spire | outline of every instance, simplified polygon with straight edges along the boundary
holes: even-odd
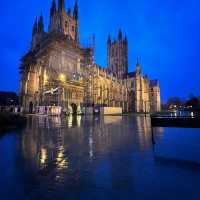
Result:
[[[42,12],[41,11],[41,15],[38,22],[38,32],[44,32],[44,25]]]
[[[111,37],[109,33],[107,43],[110,44],[111,44]]]
[[[141,74],[141,66],[139,62],[139,58],[137,57],[136,70],[136,74],[139,75]]]
[[[37,17],[36,17],[33,27],[32,35],[36,34],[38,31],[38,22]]]
[[[120,28],[119,31],[118,38],[121,39],[122,39],[122,30]]]
[[[73,14],[74,19],[78,20],[78,4],[77,0],[75,2]]]
[[[63,12],[65,9],[65,4],[64,0],[59,0],[58,5],[58,10],[59,12]]]
[[[52,3],[50,14],[52,16],[54,16],[56,12],[56,5],[55,0],[53,0]]]

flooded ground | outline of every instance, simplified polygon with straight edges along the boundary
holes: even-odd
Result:
[[[56,117],[30,117],[26,129],[8,134],[0,138],[0,199],[11,200],[15,199],[24,200],[39,200],[58,199],[77,200],[122,199],[124,200],[129,199],[183,199],[200,199],[200,129],[194,129],[158,128],[154,129],[156,145],[152,145],[152,136],[151,131],[150,118],[141,116],[108,116],[100,118],[98,117],[70,117],[63,119]]]

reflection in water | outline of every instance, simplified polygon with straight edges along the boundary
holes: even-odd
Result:
[[[140,141],[134,145],[139,145],[140,150],[143,151],[147,148],[151,148],[151,136],[150,119],[142,117],[130,118],[124,118],[121,116],[109,117],[111,116],[91,118],[93,117],[70,116],[65,119],[58,117],[34,117],[29,119],[29,122],[22,136],[23,146],[22,144],[24,157],[30,159],[39,157],[40,163],[38,167],[48,167],[48,163],[55,162],[58,168],[63,169],[68,167],[69,162],[67,153],[73,153],[73,150],[79,156],[88,150],[89,160],[91,160],[95,157],[105,154],[115,149],[123,148],[132,145],[132,140]],[[86,144],[85,142],[86,137],[88,142]],[[134,134],[136,130],[137,134]]]
[[[77,127],[81,127],[81,123],[82,117],[81,115],[75,116],[76,115],[71,115],[66,118],[67,122],[67,124],[68,128]]]
[[[71,115],[67,118],[68,122],[68,126],[70,129],[73,125],[73,116]]]
[[[40,161],[41,165],[45,165],[47,160],[47,150],[43,148],[41,150],[40,157]]]
[[[108,116],[104,117],[94,117],[70,116],[65,119],[64,118],[52,117],[47,118],[43,117],[38,118],[36,117],[30,118],[27,127],[22,136],[23,146],[23,153],[26,160],[31,160],[28,162],[35,162],[34,165],[36,168],[45,170],[45,173],[50,173],[54,174],[55,183],[61,180],[66,183],[66,178],[70,177],[65,174],[73,171],[76,174],[71,174],[70,180],[74,184],[80,177],[81,171],[85,170],[83,166],[109,155],[111,153],[117,153],[122,152],[127,149],[131,149],[134,151],[137,147],[142,152],[152,147],[151,140],[151,134],[150,119],[139,116],[134,118],[131,118],[119,116],[112,117]],[[119,172],[120,168],[116,168],[115,157],[111,158],[111,170],[114,170],[114,174]],[[39,156],[39,162],[35,159]],[[127,168],[126,173],[130,173]],[[123,164],[123,159],[121,159],[121,160]],[[132,165],[130,162],[128,165]]]
[[[129,199],[133,198],[133,193],[137,200],[138,195],[142,196],[142,199],[149,199],[149,193],[151,197],[157,199],[163,199],[162,187],[170,194],[171,190],[170,186],[172,182],[176,183],[178,189],[182,187],[184,182],[182,177],[188,181],[191,181],[185,172],[181,171],[179,179],[175,179],[177,172],[175,166],[169,169],[155,161],[151,140],[151,126],[149,117],[137,116],[115,116],[95,117],[89,116],[85,117],[81,116],[70,116],[66,118],[54,117],[30,117],[26,128],[15,138],[16,150],[16,156],[13,160],[14,170],[16,177],[15,181],[12,175],[13,189],[9,194],[6,199],[13,199],[13,195],[19,199],[23,200],[28,199],[88,199]],[[155,132],[157,141],[164,140],[163,134],[164,129],[156,127]],[[2,188],[9,190],[9,186],[4,183]],[[21,186],[16,190],[16,185]],[[187,193],[192,193],[189,189]]]
[[[94,155],[93,152],[93,141],[92,130],[90,130],[89,143],[89,151],[90,159],[92,160]]]
[[[77,126],[80,127],[81,127],[81,122],[82,116],[80,115],[76,117],[77,119]]]
[[[57,162],[56,163],[59,170],[66,169],[68,168],[68,162],[67,158],[65,158],[64,150],[65,152],[65,150],[63,146],[60,146],[59,151],[58,151],[56,160]]]
[[[142,150],[144,150],[150,146],[148,145],[152,145],[149,142],[151,136],[150,132],[151,134],[151,125],[149,116],[147,119],[147,117],[137,116],[136,119],[138,131],[139,141],[141,151]]]

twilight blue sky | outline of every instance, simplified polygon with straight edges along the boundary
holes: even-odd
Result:
[[[136,0],[97,0],[79,0],[79,8],[80,26],[81,42],[85,44],[91,34],[96,34],[96,48],[95,59],[97,63],[106,66],[107,62],[106,42],[108,33],[111,33],[112,37],[117,37],[119,27],[127,34],[129,45],[129,71],[134,70],[137,56],[139,56],[142,66],[144,74],[148,74],[152,79],[157,78],[160,80],[161,88],[161,94],[163,101],[172,96],[177,96],[186,97],[191,93],[196,95],[200,95],[200,61],[199,57],[200,49],[200,1],[196,0]],[[0,90],[18,91],[19,76],[18,69],[20,57],[26,52],[30,45],[31,38],[32,26],[36,16],[40,14],[42,8],[45,18],[46,29],[49,19],[49,11],[52,0],[13,0],[5,1],[1,0],[1,8],[0,17],[1,21],[0,32]],[[74,5],[74,0],[65,0],[66,8]]]

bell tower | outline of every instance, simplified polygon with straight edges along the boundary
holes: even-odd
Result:
[[[107,43],[108,57],[108,71],[110,72],[119,79],[123,79],[127,77],[128,71],[128,43],[126,35],[123,39],[123,35],[121,29],[120,29],[118,33],[118,39],[112,42],[110,35],[109,34]]]
[[[61,13],[65,11],[65,1],[63,0],[59,0],[58,5],[58,12]]]
[[[50,17],[49,32],[55,32],[60,33],[64,35],[70,40],[75,42],[75,43],[79,44],[79,30],[78,9],[78,5],[77,0],[75,3],[73,13],[71,13],[71,9],[69,8],[66,12],[65,7],[65,1],[63,0],[58,0],[58,9],[56,8],[56,4],[55,0],[52,0],[52,5],[50,11]]]

